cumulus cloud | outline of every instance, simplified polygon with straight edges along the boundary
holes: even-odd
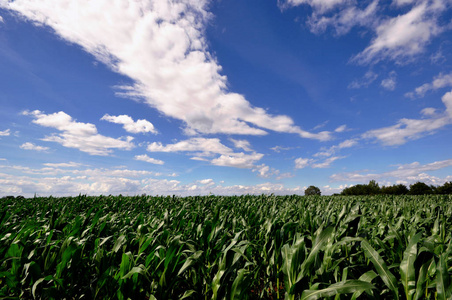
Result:
[[[46,151],[50,149],[48,147],[40,146],[34,144],[29,142],[26,142],[19,147],[22,149],[27,150],[42,151]]]
[[[449,160],[437,161],[426,164],[420,164],[419,162],[415,162],[408,164],[399,165],[395,170],[379,173],[369,173],[362,171],[334,174],[330,178],[335,181],[367,182],[370,180],[397,180],[398,182],[402,181],[405,183],[413,183],[417,181],[421,181],[433,184],[442,184],[446,181],[450,180],[449,177],[441,179],[430,175],[425,172],[427,172],[439,170],[448,167],[452,167],[452,159],[447,159]]]
[[[61,111],[53,114],[45,114],[38,110],[30,112],[28,111],[23,112],[24,115],[32,116],[34,118],[33,123],[46,127],[54,128],[62,132],[60,133],[56,133],[41,140],[45,141],[56,142],[65,147],[74,148],[92,155],[102,155],[104,156],[112,153],[112,149],[118,149],[129,150],[133,148],[132,137],[127,137],[123,139],[116,139],[98,134],[96,126],[94,124],[78,122],[73,119],[67,114]]]
[[[182,196],[197,195],[207,195],[212,193],[218,195],[267,194],[302,194],[303,190],[299,187],[288,188],[282,184],[264,183],[256,185],[224,185],[224,182],[216,183],[211,179],[202,179],[187,183],[172,179],[160,178],[154,178],[157,173],[147,171],[109,168],[105,169],[62,169],[49,167],[38,169],[32,169],[28,167],[14,166],[0,166],[0,195],[23,195],[27,197],[31,197],[36,194],[40,196],[75,196],[81,193],[91,195],[110,194],[135,195],[139,194],[160,195],[178,195]],[[1,170],[15,170],[8,175]]]
[[[230,154],[221,154],[219,158],[215,158],[210,162],[214,165],[221,166],[226,166],[240,168],[252,168],[256,162],[263,158],[263,154],[257,153],[248,154],[242,153],[232,153]]]
[[[300,157],[300,158],[295,159],[295,168],[297,169],[301,169],[306,167],[310,165],[313,161],[313,159],[303,158]]]
[[[209,51],[204,32],[211,15],[207,10],[209,0],[173,1],[168,0],[156,1],[114,1],[100,0],[96,1],[50,0],[44,1],[18,0],[16,1],[0,1],[0,7],[14,12],[18,15],[36,24],[50,26],[57,35],[66,40],[79,45],[113,70],[129,77],[135,82],[132,86],[123,86],[120,93],[127,96],[142,98],[145,102],[165,115],[182,121],[186,125],[185,134],[210,133],[264,135],[268,130],[298,134],[302,137],[320,140],[329,140],[332,134],[326,131],[315,133],[306,131],[295,125],[290,117],[283,115],[272,115],[262,108],[254,106],[242,95],[227,90],[227,77],[221,74],[221,66]]]
[[[136,160],[143,161],[153,164],[162,165],[164,164],[164,161],[152,158],[145,154],[141,155],[137,155],[133,158]]]
[[[148,145],[147,150],[150,152],[187,152],[191,155],[195,155],[196,156],[191,158],[197,160],[210,161],[212,165],[242,168],[252,168],[255,162],[259,161],[264,156],[262,154],[254,152],[250,153],[245,153],[241,152],[237,153],[230,148],[222,144],[218,138],[192,138],[187,140],[181,141],[173,144],[163,145],[158,142],[154,142]]]
[[[426,83],[416,88],[415,88],[414,92],[410,92],[405,94],[406,97],[413,98],[420,97],[424,97],[427,92],[429,91],[436,90],[441,88],[448,87],[452,86],[452,72],[448,74],[439,73],[441,74],[437,75],[431,83]]]
[[[382,80],[381,85],[384,89],[392,91],[396,89],[395,88],[397,83],[397,78],[396,73],[395,71],[391,71],[388,77]]]
[[[9,136],[10,134],[10,129],[7,129],[3,131],[0,131],[0,136]]]
[[[130,116],[125,115],[113,116],[108,115],[110,114],[106,114],[100,119],[110,122],[118,124],[122,124],[124,129],[128,132],[131,133],[146,133],[148,132],[156,134],[158,132],[157,131],[152,123],[146,120],[142,119],[140,119],[135,122]]]

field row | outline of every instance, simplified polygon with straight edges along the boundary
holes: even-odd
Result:
[[[316,299],[328,297],[336,299],[452,299],[452,195],[422,196],[326,197],[279,196],[272,195],[229,197],[214,196],[196,197],[134,197],[110,196],[90,197],[82,196],[67,198],[2,199],[0,205],[0,298],[17,299],[224,299]]]

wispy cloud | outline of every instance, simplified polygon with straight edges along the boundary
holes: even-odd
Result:
[[[360,182],[367,182],[370,180],[397,180],[398,182],[411,183],[418,181],[422,181],[431,184],[442,184],[446,181],[452,179],[451,177],[444,178],[442,179],[425,173],[427,172],[439,170],[448,167],[452,166],[452,159],[447,159],[449,160],[437,161],[426,164],[421,164],[418,162],[414,162],[410,164],[399,165],[397,169],[380,173],[370,173],[362,171],[334,174],[331,177],[332,180],[337,181]]]
[[[345,156],[336,156],[334,157],[330,157],[324,160],[323,162],[312,164],[312,168],[326,168],[330,167],[330,166],[334,161],[345,158]]]
[[[187,140],[181,141],[173,144],[163,145],[161,143],[155,142],[148,145],[147,150],[151,152],[187,152],[192,155],[196,156],[191,159],[208,161],[209,160],[211,164],[219,166],[227,166],[241,168],[252,168],[256,162],[260,160],[264,155],[262,154],[254,152],[250,153],[245,153],[241,152],[237,153],[230,148],[222,144],[219,138],[192,138]]]
[[[28,111],[23,112],[24,115],[32,116],[34,118],[33,123],[46,127],[54,128],[62,132],[61,133],[57,133],[42,139],[44,141],[56,142],[65,147],[74,148],[92,155],[107,155],[112,153],[112,149],[118,149],[129,150],[133,148],[132,137],[127,137],[123,139],[116,139],[98,134],[96,126],[94,124],[78,122],[72,119],[72,117],[61,111],[57,113],[49,114],[45,114],[38,110],[30,112]]]
[[[244,140],[237,140],[232,138],[228,139],[232,142],[233,142],[235,148],[242,149],[245,151],[249,152],[253,151],[249,142],[250,141]]]
[[[357,89],[365,87],[367,87],[372,83],[378,78],[378,74],[377,74],[372,71],[367,71],[363,77],[363,78],[353,80],[348,86],[349,89]]]
[[[276,146],[271,148],[270,149],[278,153],[282,152],[280,151],[285,151],[293,149],[293,147],[286,147],[280,146]]]
[[[152,158],[145,154],[141,155],[137,155],[133,158],[136,160],[143,161],[153,164],[162,165],[164,164],[164,161]]]
[[[452,72],[448,74],[439,73],[441,74],[437,75],[431,83],[426,83],[418,87],[412,92],[406,93],[405,96],[414,99],[412,98],[420,97],[424,97],[427,92],[438,89],[452,86]]]
[[[334,145],[328,148],[321,148],[321,150],[312,156],[317,157],[328,157],[333,155],[339,150],[352,147],[358,144],[358,140],[356,139],[348,139],[336,145]]]
[[[30,142],[26,142],[20,146],[20,148],[26,150],[40,151],[45,151],[49,150],[49,147],[39,146],[34,144]]]
[[[444,112],[440,114],[430,115],[430,118],[420,119],[409,119],[405,118],[401,119],[394,125],[378,129],[370,130],[362,135],[363,138],[375,138],[385,145],[400,145],[405,143],[409,140],[414,140],[426,135],[431,134],[440,129],[452,123],[452,91],[447,93],[442,97],[442,101],[446,108]],[[425,115],[425,109],[423,111]]]
[[[0,136],[9,136],[10,134],[10,129],[7,129],[3,131],[0,131]]]
[[[177,2],[168,0],[156,1],[146,1],[114,2],[103,0],[82,2],[69,0],[45,1],[18,0],[0,2],[0,7],[13,11],[36,24],[42,24],[50,27],[63,39],[79,45],[113,70],[129,77],[136,82],[131,86],[124,86],[122,94],[141,98],[148,104],[167,116],[183,121],[186,134],[213,133],[264,135],[269,130],[297,134],[302,137],[324,141],[331,139],[331,133],[326,131],[315,133],[306,131],[295,125],[290,117],[283,115],[272,115],[262,108],[254,106],[242,95],[227,90],[227,77],[221,74],[221,66],[210,52],[204,35],[205,27],[210,18],[210,13],[206,10],[210,1],[204,0]],[[73,13],[76,5],[78,13]]]
[[[122,124],[124,129],[125,130],[130,133],[148,133],[148,132],[156,134],[158,132],[157,131],[152,123],[146,120],[142,119],[140,119],[135,122],[132,118],[132,117],[126,115],[112,116],[108,115],[110,114],[106,114],[100,119],[110,122],[118,124]]]
[[[378,61],[384,59],[390,59],[398,62],[406,60],[424,51],[425,47],[435,35],[441,33],[443,29],[437,24],[437,17],[446,7],[444,6],[440,7],[428,1],[421,1],[409,11],[405,14],[390,18],[384,21],[375,28],[376,36],[368,47],[353,58],[353,61],[365,64]]]
[[[83,166],[83,164],[74,162],[70,162],[66,163],[44,163],[43,165],[54,168],[73,168]]]
[[[382,60],[392,60],[398,63],[403,63],[422,53],[433,38],[448,29],[449,24],[440,24],[441,16],[451,6],[445,1],[421,1],[399,0],[388,3],[376,0],[370,2],[366,1],[329,0],[288,0],[280,2],[280,7],[287,8],[302,5],[308,5],[312,7],[313,11],[307,22],[312,32],[318,34],[325,32],[330,27],[334,29],[336,35],[345,35],[355,26],[363,27],[375,31],[375,36],[369,45],[361,52],[353,57],[351,61],[361,64],[372,64]],[[403,13],[394,17],[392,13],[382,14],[392,10],[397,10]]]
[[[392,91],[396,89],[395,88],[397,83],[397,75],[395,71],[391,71],[388,77],[382,80],[381,85],[384,89]]]

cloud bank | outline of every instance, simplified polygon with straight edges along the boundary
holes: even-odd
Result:
[[[56,133],[41,139],[44,141],[60,143],[63,147],[74,148],[92,155],[99,155],[103,156],[111,154],[114,149],[131,150],[135,145],[132,143],[133,137],[128,137],[117,139],[98,134],[96,126],[94,124],[78,122],[72,119],[72,117],[62,111],[51,114],[46,114],[38,110],[30,112],[26,110],[23,114],[34,118],[33,123],[46,127],[57,129],[61,133]]]
[[[205,26],[211,17],[207,9],[209,1],[203,0],[172,1],[168,0],[152,1],[115,1],[99,0],[95,1],[49,0],[42,1],[22,0],[12,1],[0,0],[0,7],[12,11],[35,24],[48,26],[60,37],[78,45],[117,72],[131,78],[135,83],[131,86],[122,86],[120,94],[141,99],[165,115],[183,121],[186,134],[213,133],[263,135],[269,130],[297,134],[302,137],[324,141],[331,139],[331,133],[326,131],[315,133],[306,131],[295,125],[290,117],[283,115],[272,115],[262,108],[253,105],[242,95],[227,91],[227,77],[221,74],[221,66],[209,51],[204,35]]]

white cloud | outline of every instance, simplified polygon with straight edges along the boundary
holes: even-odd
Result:
[[[230,154],[223,154],[219,157],[211,160],[212,165],[222,166],[226,166],[240,168],[252,168],[256,162],[263,158],[263,154],[257,153],[248,154],[242,153],[232,153]]]
[[[288,147],[277,146],[270,148],[270,149],[278,153],[280,153],[282,151],[292,150],[294,148],[292,147]]]
[[[343,132],[347,130],[347,126],[346,125],[342,125],[338,127],[333,131],[340,133]]]
[[[233,142],[235,148],[243,149],[245,151],[249,152],[253,151],[249,142],[245,140],[236,140],[232,138],[228,139],[232,142]]]
[[[369,71],[365,73],[364,77],[360,79],[356,79],[349,84],[348,87],[350,89],[357,89],[365,87],[367,87],[378,78],[378,74],[375,73],[371,71]]]
[[[34,144],[29,142],[26,142],[19,147],[22,149],[27,150],[42,151],[46,151],[50,149],[48,147],[40,146]]]
[[[211,193],[218,195],[267,194],[302,194],[303,190],[299,187],[288,188],[281,184],[266,183],[255,185],[224,185],[224,181],[217,184],[211,179],[195,180],[191,183],[185,183],[175,180],[152,178],[156,173],[146,171],[122,169],[89,169],[81,170],[48,168],[36,169],[31,169],[27,167],[15,166],[0,166],[4,170],[14,170],[14,174],[8,174],[0,172],[0,195],[23,195],[27,197],[32,197],[36,194],[40,196],[75,196],[80,194],[97,195],[102,194],[107,195],[112,194],[135,195],[139,194],[160,195],[178,195],[182,196],[197,195],[207,195]]]
[[[322,162],[320,163],[312,164],[312,168],[326,168],[330,167],[331,163],[339,159],[345,158],[345,156],[337,156],[335,157],[330,157],[326,159]]]
[[[106,120],[106,121],[118,124],[122,124],[124,129],[128,132],[131,133],[146,133],[148,132],[156,134],[158,132],[157,131],[152,123],[146,120],[142,119],[140,119],[135,122],[130,116],[125,115],[113,116],[108,115],[110,114],[106,114],[100,119],[102,120]]]
[[[343,35],[347,33],[355,26],[363,26],[368,27],[374,26],[377,22],[376,13],[379,0],[373,0],[368,6],[363,9],[358,8],[356,5],[352,5],[353,2],[349,1],[345,2],[346,4],[340,11],[330,16],[325,15],[322,10],[316,10],[309,18],[308,22],[311,32],[318,34],[324,32],[331,25],[335,30],[336,35]]]
[[[403,6],[409,4],[415,3],[418,0],[394,0],[393,3],[394,5],[399,6]]]
[[[363,138],[375,138],[385,145],[400,145],[405,143],[409,140],[414,140],[426,135],[432,134],[437,130],[442,128],[452,123],[452,91],[447,93],[442,97],[442,101],[446,108],[445,112],[441,114],[437,114],[433,115],[429,118],[423,119],[410,119],[404,118],[399,120],[395,125],[378,129],[370,130],[362,135]],[[433,112],[429,107],[427,111],[425,109],[420,112],[424,114]]]
[[[210,17],[207,0],[173,1],[168,0],[154,1],[115,1],[101,0],[93,1],[49,0],[45,1],[17,0],[17,1],[0,1],[0,7],[17,12],[21,16],[37,24],[41,24],[51,27],[57,35],[66,40],[79,45],[113,70],[134,80],[134,86],[123,86],[122,95],[142,98],[148,104],[167,116],[183,121],[186,126],[185,130],[186,134],[207,133],[217,133],[263,135],[268,130],[298,134],[302,137],[320,140],[328,140],[332,137],[330,132],[311,133],[296,126],[290,117],[283,115],[271,115],[262,108],[255,107],[241,95],[227,91],[227,77],[221,74],[221,67],[209,51],[204,34],[205,27]]]
[[[297,169],[301,169],[306,167],[310,165],[313,161],[312,159],[304,158],[300,158],[302,157],[295,159],[295,168]]]
[[[276,179],[278,180],[283,178],[287,178],[289,177],[288,175],[289,173],[279,175],[280,173],[280,171],[270,167],[264,164],[262,164],[257,166],[251,171],[256,172],[257,172],[259,177],[265,178],[269,178],[272,176],[278,176]]]
[[[209,160],[211,164],[219,166],[227,166],[241,168],[252,168],[255,162],[259,161],[264,156],[262,154],[254,152],[245,154],[244,152],[236,153],[230,148],[222,144],[218,138],[192,138],[187,140],[181,141],[173,144],[169,144],[165,146],[158,142],[154,142],[148,145],[147,150],[150,152],[188,152],[195,155],[192,159],[197,160],[208,161],[207,157],[215,157]]]
[[[353,58],[354,61],[365,64],[378,61],[384,59],[389,59],[397,61],[402,61],[410,58],[424,51],[425,46],[429,43],[432,37],[440,33],[442,29],[437,23],[437,14],[442,11],[434,5],[426,1],[421,1],[418,5],[414,6],[410,11],[405,14],[383,21],[375,30],[377,35],[366,49]]]
[[[391,71],[388,77],[382,80],[381,85],[384,89],[392,91],[395,90],[396,85],[397,81],[396,73],[395,71]]]
[[[452,72],[448,74],[439,73],[441,74],[437,75],[431,83],[426,83],[418,87],[412,92],[407,93],[404,95],[410,98],[420,97],[424,97],[427,92],[432,90],[436,90],[441,88],[448,87],[452,86]]]
[[[205,179],[201,180],[198,180],[197,182],[203,185],[213,185],[216,183],[212,180],[214,179]]]
[[[337,145],[332,146],[328,148],[321,148],[321,151],[313,155],[315,157],[320,157],[324,156],[327,157],[331,156],[341,149],[348,148],[352,147],[358,144],[358,141],[355,139],[348,139],[342,142]]]
[[[371,1],[323,0],[280,0],[280,7],[287,8],[304,4],[312,7],[313,11],[307,22],[312,32],[317,34],[325,32],[331,26],[337,35],[342,35],[347,33],[355,26],[367,28],[375,32],[376,36],[362,52],[352,58],[352,61],[362,64],[374,63],[384,59],[394,60],[398,63],[409,61],[415,56],[423,52],[433,38],[448,28],[449,24],[441,26],[441,15],[449,8],[450,1],[434,0],[395,0],[392,4],[376,0]],[[404,12],[394,17],[397,12]],[[351,88],[356,85],[352,84]]]
[[[135,158],[135,160],[144,161],[153,164],[163,165],[164,163],[164,161],[152,158],[145,154],[141,155],[137,155],[133,158]]]
[[[426,174],[426,172],[438,170],[452,166],[452,158],[447,160],[439,161],[422,165],[418,162],[414,162],[410,164],[399,165],[397,169],[381,173],[364,173],[363,171],[349,172],[347,173],[333,174],[330,178],[335,181],[367,182],[370,180],[388,180],[395,179],[399,182],[402,181],[405,183],[413,183],[417,181],[430,182],[436,181],[431,184],[442,184],[446,181],[448,181],[448,177],[442,179]]]
[[[57,168],[61,168],[66,167],[70,168],[75,167],[79,167],[83,165],[80,163],[73,162],[69,162],[67,163],[44,163],[43,165],[50,167]]]
[[[298,6],[303,4],[307,4],[314,8],[316,10],[321,12],[325,12],[337,7],[338,6],[351,2],[350,0],[289,0],[283,1],[279,0],[279,5],[284,8],[287,7]]]
[[[186,140],[164,146],[158,142],[154,142],[148,145],[147,151],[152,152],[196,152],[203,156],[211,156],[214,154],[228,154],[234,152],[230,148],[222,144],[218,138],[192,138],[187,140]]]
[[[436,110],[437,109],[428,107],[426,108],[425,108],[421,110],[421,114],[425,116],[434,116],[436,114]]]
[[[4,20],[2,16],[0,16],[0,23],[4,23]]]
[[[9,136],[10,134],[10,129],[7,129],[3,131],[0,131],[0,136]]]
[[[111,149],[118,149],[129,150],[133,148],[132,137],[127,137],[123,139],[116,139],[98,134],[95,124],[77,122],[69,115],[61,111],[57,113],[49,114],[45,114],[38,110],[30,112],[26,111],[22,114],[31,116],[34,118],[33,123],[46,127],[54,128],[62,132],[61,133],[48,136],[42,139],[44,141],[56,142],[65,147],[74,148],[92,155],[107,155],[113,152]]]

